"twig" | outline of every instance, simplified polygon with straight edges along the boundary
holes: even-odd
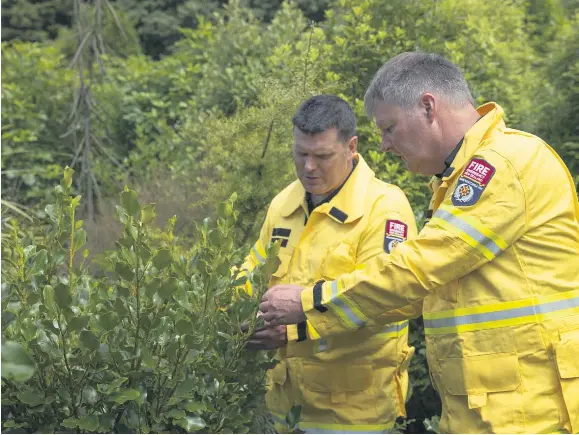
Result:
[[[314,26],[312,21],[312,23],[310,23],[310,32],[308,44],[305,61],[304,70],[303,92],[304,96],[306,94],[307,84],[307,74],[309,61],[309,57],[311,46],[312,38],[314,30]]]

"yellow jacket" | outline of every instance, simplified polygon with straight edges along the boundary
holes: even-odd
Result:
[[[480,432],[539,433],[558,431],[579,432],[579,205],[571,176],[557,154],[540,139],[530,134],[506,128],[502,109],[493,102],[478,109],[482,117],[467,133],[451,167],[440,180],[433,180],[432,218],[416,238],[403,244],[390,256],[380,256],[363,271],[356,271],[302,292],[303,307],[311,324],[322,337],[352,331],[351,325],[342,321],[334,308],[336,303],[349,306],[360,314],[360,321],[382,323],[402,320],[409,315],[403,305],[422,300],[429,367],[432,379],[442,398],[441,430],[445,432],[472,433]],[[333,297],[331,287],[337,287],[341,293]]]
[[[408,347],[408,321],[385,326],[377,326],[348,332],[325,340],[303,341],[312,331],[306,332],[308,325],[288,326],[288,340],[302,340],[291,342],[278,353],[282,362],[269,372],[270,387],[266,398],[268,407],[276,417],[282,420],[293,404],[302,406],[300,429],[307,432],[334,431],[341,433],[366,431],[378,433],[392,427],[397,416],[405,415],[405,401],[408,383],[407,368],[415,348]],[[357,155],[357,166],[332,201],[319,205],[309,217],[304,188],[298,179],[275,197],[271,204],[259,238],[242,268],[251,270],[259,263],[265,261],[265,246],[272,241],[281,240],[280,266],[271,279],[270,286],[283,283],[292,283],[310,286],[321,280],[333,280],[341,275],[364,267],[367,262],[381,253],[392,250],[396,244],[416,235],[415,219],[407,199],[401,189],[378,180],[361,156]],[[346,320],[351,313],[345,307],[340,313]]]

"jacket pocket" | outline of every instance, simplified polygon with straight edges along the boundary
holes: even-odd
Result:
[[[333,415],[340,421],[360,422],[367,421],[374,421],[377,415],[375,399],[375,393],[373,384],[374,380],[372,365],[363,363],[334,363],[322,362],[318,363],[303,361],[303,384],[299,386],[301,393],[301,403],[307,412],[309,419],[317,419],[321,421],[326,421],[329,415]]]
[[[267,407],[270,411],[281,416],[285,415],[291,407],[293,402],[292,385],[291,378],[288,373],[289,369],[289,365],[286,360],[282,360],[273,368],[267,371],[268,385],[268,390],[265,398]]]
[[[520,390],[521,379],[517,354],[511,353],[495,353],[457,358],[440,358],[440,376],[432,373],[442,398],[445,411],[440,422],[442,431],[465,433],[478,432],[494,433],[498,432],[507,433],[518,433],[524,425],[524,412],[522,394]]]
[[[568,415],[571,428],[571,433],[575,433],[579,432],[579,364],[577,360],[579,356],[579,328],[575,327],[574,328],[560,331],[560,339],[555,348],[555,353],[562,393]]]
[[[284,385],[287,379],[287,367],[285,361],[280,361],[274,368],[269,371],[271,381],[279,385]]]
[[[321,277],[326,280],[333,280],[346,273],[349,273],[355,270],[355,260],[351,254],[351,248],[349,244],[345,243],[341,243],[333,249],[328,250],[328,251],[322,265]]]
[[[369,388],[372,384],[372,364],[350,364],[347,366],[340,364],[335,365],[322,363],[321,364],[309,363],[304,363],[304,383],[306,388],[311,391],[325,393],[343,393],[361,391]]]
[[[394,377],[397,395],[397,411],[399,416],[406,417],[406,411],[405,406],[408,390],[408,368],[415,351],[415,347],[407,347],[402,353],[401,360],[395,372]]]
[[[458,302],[458,295],[460,287],[459,285],[459,281],[460,280],[456,279],[449,282],[444,286],[440,287],[437,291],[436,296],[446,301],[454,303]]]

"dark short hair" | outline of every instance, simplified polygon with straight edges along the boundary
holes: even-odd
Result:
[[[349,104],[344,100],[338,96],[325,94],[315,96],[302,103],[294,116],[292,120],[294,126],[304,133],[313,135],[334,128],[338,129],[338,137],[340,141],[346,142],[351,138],[356,135],[356,118]]]

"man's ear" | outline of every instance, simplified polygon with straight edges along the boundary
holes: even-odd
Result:
[[[438,108],[436,99],[433,94],[429,93],[425,93],[421,98],[420,103],[421,107],[423,110],[428,121],[432,123],[437,114],[437,110]]]
[[[347,146],[348,152],[353,158],[353,155],[357,152],[358,138],[357,136],[354,136],[348,141]]]

